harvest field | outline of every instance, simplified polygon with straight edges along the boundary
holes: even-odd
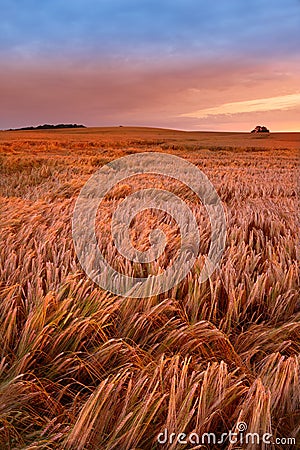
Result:
[[[234,443],[196,445],[177,443],[159,444],[156,437],[166,429],[170,433],[216,433],[218,438],[244,421],[250,433],[268,433],[282,441],[275,445],[244,443],[240,448],[299,448],[300,420],[299,358],[300,344],[299,261],[297,208],[298,198],[300,133],[278,133],[262,136],[240,133],[209,133],[140,128],[115,127],[44,131],[0,132],[0,183],[1,233],[0,266],[0,449],[138,450],[205,448],[235,449]],[[75,254],[72,236],[72,216],[76,199],[83,185],[98,168],[121,156],[148,151],[174,154],[190,161],[202,170],[215,186],[224,206],[227,223],[226,245],[220,266],[207,282],[199,283],[198,274],[203,260],[201,256],[187,277],[168,292],[148,298],[136,299],[118,297],[103,290],[91,281],[83,271]],[[172,191],[189,205],[199,225],[201,240],[201,254],[206,255],[210,240],[210,224],[205,210],[183,184],[149,175],[121,183],[108,194],[97,218],[97,234],[100,246],[111,264],[120,271],[128,270],[128,265],[115,253],[109,233],[109,220],[117,205],[132,192],[152,185]],[[167,267],[181,245],[176,222],[159,212],[151,211],[137,215],[132,227],[132,242],[140,251],[149,247],[149,231],[159,224],[169,238],[165,254],[151,267],[132,263],[131,272],[146,276],[151,271],[159,272]]]

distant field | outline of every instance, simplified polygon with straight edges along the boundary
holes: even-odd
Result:
[[[181,145],[192,147],[198,145],[202,147],[208,146],[235,147],[255,147],[299,149],[300,143],[300,133],[293,132],[289,133],[254,134],[248,133],[216,132],[192,132],[172,130],[156,128],[128,127],[121,127],[112,127],[73,129],[66,130],[36,131],[0,131],[0,141],[12,140],[31,140],[48,139],[61,141],[68,140],[96,141],[121,142],[126,142],[129,140],[147,141],[154,144],[177,145]]]
[[[1,233],[0,266],[0,449],[142,450],[194,448],[174,442],[165,446],[158,444],[157,435],[167,429],[169,433],[216,433],[219,437],[244,421],[250,433],[272,433],[273,439],[292,438],[299,444],[278,444],[275,449],[300,448],[300,420],[299,358],[300,348],[299,255],[299,167],[300,133],[272,133],[261,136],[244,133],[206,133],[144,128],[117,127],[43,131],[0,131],[0,219]],[[201,240],[199,260],[185,279],[167,293],[143,299],[120,298],[100,289],[82,271],[74,250],[71,228],[73,209],[80,190],[92,174],[106,163],[119,157],[145,151],[170,153],[191,161],[207,175],[215,187],[223,203],[227,221],[226,245],[220,267],[207,282],[199,284],[198,274],[210,241],[210,224],[205,210],[180,183],[151,176],[139,177],[115,187],[107,197],[97,217],[97,236],[107,258],[116,269],[123,271],[129,267],[113,248],[109,228],[112,213],[127,195],[140,189],[152,186],[170,190],[189,205],[199,225]],[[137,216],[132,229],[132,243],[142,251],[149,247],[149,230],[160,226],[169,238],[167,251],[152,268],[132,263],[132,273],[144,276],[167,268],[180,245],[180,237],[175,223],[164,215],[150,211]],[[227,443],[205,448],[236,448]],[[250,444],[243,447],[251,450],[265,447]]]

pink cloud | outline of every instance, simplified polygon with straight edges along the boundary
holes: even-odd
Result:
[[[0,127],[2,128],[51,122],[78,122],[93,126],[126,124],[131,125],[151,125],[188,129],[217,129],[240,130],[251,127],[261,113],[240,111],[229,118],[211,116],[197,119],[183,116],[194,111],[211,109],[230,103],[240,103],[254,99],[286,96],[297,92],[300,65],[292,61],[284,61],[271,63],[244,61],[211,61],[199,62],[184,60],[179,60],[175,63],[157,61],[149,63],[116,61],[108,59],[99,64],[95,64],[75,62],[71,64],[61,61],[37,64],[20,64],[12,62],[3,63],[0,77],[0,86],[1,106]],[[299,124],[299,110],[263,112],[268,121],[268,125],[273,129],[286,129],[294,124],[296,116]]]

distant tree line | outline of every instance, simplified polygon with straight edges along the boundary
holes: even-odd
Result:
[[[30,130],[34,130],[47,129],[45,130],[52,129],[56,129],[75,128],[87,128],[83,125],[79,124],[61,124],[53,125],[49,124],[45,124],[43,125],[39,125],[35,127],[32,126],[19,128],[15,129],[9,129],[9,131],[13,131]]]

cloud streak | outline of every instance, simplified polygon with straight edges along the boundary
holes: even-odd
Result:
[[[240,101],[222,104],[219,106],[203,109],[188,113],[181,114],[180,117],[186,117],[202,119],[210,116],[229,115],[245,113],[261,112],[265,111],[286,110],[291,109],[296,107],[300,107],[300,94],[296,93],[297,94],[290,94],[281,96],[244,101]]]

